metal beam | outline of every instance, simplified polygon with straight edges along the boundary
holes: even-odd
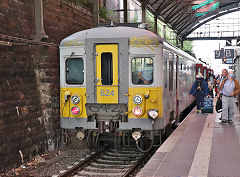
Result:
[[[181,3],[180,1],[178,4],[177,2],[173,8],[172,6],[172,9],[166,17],[165,16],[166,21],[168,21],[170,16],[171,16],[174,11],[178,8]]]
[[[142,10],[142,23],[146,23],[146,7],[149,1],[150,0],[142,0],[141,4]]]
[[[201,26],[209,21],[213,20],[214,18],[212,17],[216,17],[213,15],[217,13],[215,12],[217,11],[213,11],[209,13],[202,17],[196,18],[196,20],[194,20],[190,26],[184,29],[178,31],[184,36],[185,36],[185,37],[189,35],[190,33],[186,35],[186,34],[183,33],[188,33],[192,28],[193,26],[195,29],[193,30],[197,29],[198,27],[196,28],[194,26],[201,20],[208,19],[203,22],[202,21],[202,25],[196,25],[199,26],[200,27]],[[230,13],[234,11],[231,10],[237,11],[240,9],[238,8],[239,2],[233,2],[231,3],[230,3],[223,5],[219,8],[219,12],[222,14],[223,13],[224,13],[223,15]],[[223,11],[224,9],[225,11],[221,13],[221,11]],[[230,8],[235,8],[233,9]],[[217,14],[217,16],[218,15],[220,14]],[[223,16],[221,15],[219,15],[221,16]],[[209,20],[210,19],[212,20]]]
[[[185,38],[185,40],[190,40],[188,41],[197,40],[226,40],[231,39],[235,39],[238,37],[188,37],[190,38]]]
[[[128,21],[128,12],[127,14],[128,8],[128,0],[123,0],[124,16],[124,23],[127,23]]]
[[[160,9],[162,6],[167,0],[164,0],[159,6],[156,10],[156,15],[160,15]],[[166,5],[162,8],[167,8],[165,7],[169,6],[165,4]]]
[[[93,0],[93,21],[94,27],[98,27],[99,25],[99,0]]]
[[[177,22],[173,24],[172,25],[174,29],[178,29],[176,27],[180,24],[182,23],[181,19],[186,16],[183,16],[186,14],[182,13],[183,14],[179,15],[179,17],[175,19]]]
[[[154,33],[158,35],[158,16],[156,15],[154,15]]]
[[[221,13],[218,14],[213,16],[213,17],[210,18],[200,23],[194,27],[192,28],[183,35],[184,39],[185,38],[195,30],[208,22],[215,19],[216,18],[224,15],[238,11],[239,11],[239,8],[235,9],[229,10],[228,11]],[[180,33],[183,31],[179,31]]]
[[[42,0],[34,0],[34,12],[35,28],[35,33],[32,37],[32,39],[37,40],[47,39],[48,37],[45,32],[44,28],[43,19],[43,4]]]
[[[176,7],[177,12],[176,10],[175,12],[171,14],[167,17],[166,18],[167,23],[171,22],[172,21],[178,16],[180,15],[182,10],[186,7],[188,6],[186,4],[185,6],[177,8]],[[183,11],[185,12],[189,10],[187,10],[187,9]]]

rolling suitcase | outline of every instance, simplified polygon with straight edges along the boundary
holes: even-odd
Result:
[[[204,113],[213,113],[213,106],[214,108],[213,104],[213,100],[209,97],[205,97],[204,99],[202,111]]]

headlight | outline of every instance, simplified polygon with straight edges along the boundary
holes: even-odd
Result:
[[[138,105],[142,103],[143,99],[140,95],[135,95],[133,98],[134,105],[135,104],[137,104]]]
[[[155,119],[158,117],[158,110],[154,109],[152,109],[148,111],[148,114],[150,118]]]
[[[136,140],[137,140],[142,136],[140,131],[135,131],[132,133],[132,137]]]
[[[138,107],[134,107],[133,110],[133,114],[136,116],[140,116],[142,113],[142,108],[137,106]]]
[[[80,101],[80,97],[76,95],[73,95],[71,98],[71,102],[74,104],[78,104]]]
[[[73,115],[78,115],[80,112],[80,108],[76,106],[75,106],[71,108],[71,111]]]

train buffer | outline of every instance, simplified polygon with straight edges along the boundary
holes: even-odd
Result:
[[[179,176],[212,177],[218,177],[216,176],[227,177],[240,176],[240,114],[237,107],[235,107],[235,116],[232,124],[221,123],[215,109],[213,114],[197,114],[195,109],[190,113],[180,125],[163,144],[159,148],[148,162],[137,175],[137,177],[175,177]]]

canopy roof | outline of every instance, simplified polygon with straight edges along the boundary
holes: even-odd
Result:
[[[176,30],[179,35],[185,38],[194,30],[199,27],[203,24],[219,16],[239,10],[240,0],[138,0],[143,3],[146,3],[149,10],[154,14],[158,16],[167,24],[174,30]]]

